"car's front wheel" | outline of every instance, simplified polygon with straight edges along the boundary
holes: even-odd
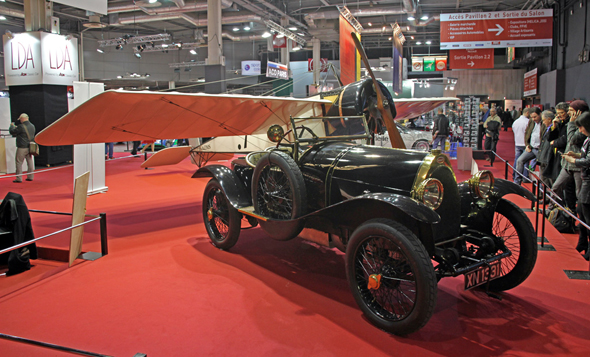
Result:
[[[502,276],[490,282],[489,289],[495,291],[502,291],[514,288],[523,282],[529,276],[533,269],[537,259],[537,242],[533,227],[530,221],[522,210],[513,203],[502,198],[498,203],[493,220],[492,233],[497,237],[501,239],[503,243],[512,253],[509,257],[502,259],[501,266],[501,270]]]
[[[436,276],[430,259],[424,247],[414,234],[403,225],[387,219],[375,219],[367,222],[357,228],[352,235],[346,251],[346,268],[348,280],[355,300],[363,312],[374,325],[388,332],[399,335],[405,335],[416,331],[425,325],[433,314],[437,295]]]

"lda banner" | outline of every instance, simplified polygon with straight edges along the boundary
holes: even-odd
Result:
[[[71,85],[79,79],[77,39],[68,39],[64,36],[42,32],[27,32],[3,36],[4,48],[4,57],[5,79],[7,86],[40,84]]]

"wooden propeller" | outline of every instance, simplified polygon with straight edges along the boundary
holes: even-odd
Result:
[[[353,31],[351,35],[358,51],[372,79],[374,88],[377,96],[377,106],[388,132],[389,137],[393,148],[400,148],[405,149],[406,147],[402,138],[394,122],[394,119],[391,113],[390,108],[391,103],[386,99],[382,92],[379,84],[374,75],[363,47],[355,33]]]

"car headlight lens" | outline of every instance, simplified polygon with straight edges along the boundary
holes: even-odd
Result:
[[[479,197],[484,199],[488,197],[489,193],[493,190],[494,184],[494,178],[492,173],[486,169],[475,174],[469,181],[470,189],[474,193]]]
[[[443,187],[442,183],[438,180],[433,178],[428,179],[423,181],[419,186],[416,193],[416,199],[422,202],[429,207],[435,210],[439,207],[442,202],[443,196]]]

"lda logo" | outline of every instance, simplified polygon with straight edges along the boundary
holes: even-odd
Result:
[[[62,48],[53,48],[49,50],[49,60],[51,69],[66,70],[68,69],[67,66],[69,65],[69,70],[73,70],[71,58],[67,42]]]
[[[25,44],[11,40],[10,44],[11,50],[11,66],[12,70],[28,69],[30,64],[31,68],[35,68],[34,60],[33,56],[33,52],[31,44]]]

